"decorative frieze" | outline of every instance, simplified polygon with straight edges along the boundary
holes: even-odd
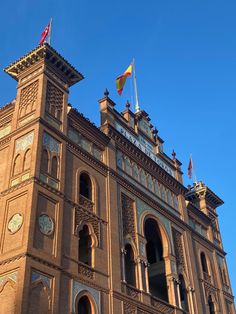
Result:
[[[0,128],[0,138],[1,138],[7,135],[11,132],[11,125],[6,125],[8,126],[4,126],[3,128]]]
[[[76,130],[74,128],[70,127],[68,131],[68,137],[74,142],[84,149],[86,151],[91,154],[97,159],[101,161],[103,160],[103,153],[101,149],[100,149],[93,143],[87,139]]]
[[[179,211],[178,197],[171,191],[162,184],[158,182],[155,178],[146,172],[139,166],[133,161],[132,161],[120,151],[118,149],[117,154],[117,167],[119,168],[131,177],[137,181],[143,186],[156,195],[171,206],[172,207]]]

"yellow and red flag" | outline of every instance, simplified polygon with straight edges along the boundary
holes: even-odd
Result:
[[[127,78],[129,76],[131,76],[132,72],[132,67],[133,67],[132,63],[131,63],[124,73],[116,79],[116,87],[119,95],[121,95]]]

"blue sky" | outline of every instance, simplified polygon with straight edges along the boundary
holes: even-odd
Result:
[[[190,153],[192,152],[198,180],[199,178],[226,202],[218,211],[220,224],[233,290],[236,294],[236,270],[235,227],[236,217],[234,193],[236,150],[235,146],[236,128],[235,116],[236,108],[236,2],[232,0],[206,0],[190,1],[184,0],[114,1],[102,0],[98,1],[74,0],[67,1],[57,0],[40,0],[34,6],[31,0],[0,1],[0,17],[1,36],[0,65],[2,69],[37,45],[42,31],[52,16],[53,20],[52,46],[57,50],[85,75],[85,80],[70,89],[70,102],[94,122],[99,125],[99,106],[97,100],[101,98],[106,87],[109,89],[111,98],[115,101],[117,110],[123,110],[127,99],[130,99],[130,85],[128,80],[121,98],[115,91],[115,78],[127,68],[134,56],[136,60],[137,82],[141,108],[148,112],[161,137],[165,140],[164,149],[169,156],[174,147],[178,158],[183,162],[184,181],[185,185],[190,183],[186,175],[186,171]],[[6,104],[16,96],[16,83],[1,70],[0,75],[0,106]]]

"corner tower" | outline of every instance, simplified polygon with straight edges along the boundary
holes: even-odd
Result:
[[[13,122],[12,131],[20,128],[36,118],[42,118],[54,126],[59,130],[66,133],[67,123],[67,110],[68,88],[83,79],[83,76],[67,61],[50,46],[46,42],[44,44],[36,48],[18,60],[7,67],[5,71],[18,82],[17,88],[18,92],[17,92]]]
[[[15,100],[0,110],[0,204],[1,208],[0,219],[0,313],[10,314],[15,313],[34,313],[39,311],[45,313],[59,313],[59,285],[61,273],[63,225],[66,163],[66,141],[68,118],[68,99],[69,87],[83,79],[82,75],[75,68],[50,46],[46,43],[34,49],[18,60],[7,67],[4,71],[17,81],[17,94]]]

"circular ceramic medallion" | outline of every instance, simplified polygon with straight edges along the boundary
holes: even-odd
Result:
[[[9,221],[8,224],[8,229],[12,234],[16,232],[21,228],[23,221],[23,216],[21,214],[17,213],[18,214],[13,215]]]
[[[38,219],[39,228],[41,232],[45,235],[51,235],[53,233],[54,229],[54,223],[52,219],[52,218],[45,214],[41,214]]]

